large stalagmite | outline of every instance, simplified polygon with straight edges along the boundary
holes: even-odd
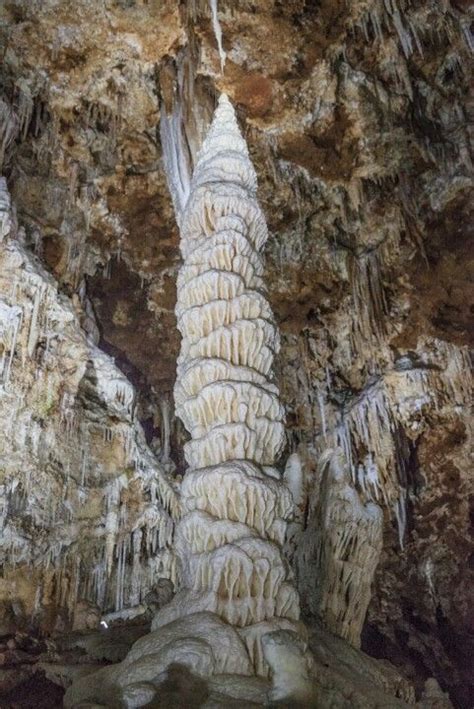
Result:
[[[189,467],[181,488],[182,518],[177,528],[176,549],[181,560],[180,591],[153,619],[152,632],[136,643],[122,663],[76,681],[66,694],[65,707],[73,707],[90,698],[107,702],[118,692],[128,707],[127,692],[141,692],[137,682],[158,683],[172,664],[185,665],[195,676],[221,676],[226,694],[236,677],[248,690],[256,675],[266,675],[279,657],[285,667],[289,657],[296,673],[290,687],[274,678],[270,699],[306,699],[312,690],[304,644],[298,640],[299,599],[282,549],[287,521],[293,512],[293,498],[274,465],[284,446],[283,408],[272,375],[273,357],[279,346],[278,332],[263,291],[261,249],[267,237],[266,222],[256,200],[256,177],[230,101],[222,94],[192,178],[189,198],[179,219],[184,262],[178,278],[177,322],[183,337],[175,390],[176,411],[192,436],[184,449]],[[262,703],[268,686],[264,685]]]
[[[230,101],[222,95],[197,161],[188,200],[180,220],[181,248],[184,261],[178,279],[177,324],[183,336],[175,390],[176,412],[192,436],[184,449],[189,468],[182,485],[183,518],[179,526],[177,543],[182,562],[182,604],[193,595],[198,603],[240,629],[257,671],[262,671],[259,636],[270,628],[278,627],[277,618],[286,626],[299,618],[299,603],[282,550],[287,519],[291,516],[294,501],[273,465],[284,447],[284,413],[272,375],[273,357],[279,346],[278,332],[264,292],[261,250],[267,237],[266,221],[256,199],[256,177]],[[155,627],[171,617],[167,609],[155,622]]]

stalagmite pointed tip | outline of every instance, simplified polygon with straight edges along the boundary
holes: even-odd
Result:
[[[220,94],[214,116],[213,123],[220,123],[224,122],[229,126],[233,124],[237,127],[236,115],[234,107],[230,99],[227,94],[224,92]]]
[[[193,188],[206,182],[219,183],[232,183],[239,184],[251,194],[256,194],[256,175],[249,158],[247,145],[241,133],[234,108],[231,101],[225,92],[222,92],[219,97],[209,129],[198,155],[193,176]]]

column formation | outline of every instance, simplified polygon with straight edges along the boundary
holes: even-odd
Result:
[[[272,374],[273,358],[279,347],[279,334],[265,294],[261,250],[267,238],[266,221],[256,199],[257,179],[228,97],[222,95],[196,164],[189,197],[180,221],[181,249],[184,263],[178,277],[177,319],[182,338],[175,390],[176,411],[192,438],[184,445],[188,468],[182,484],[183,518],[178,527],[178,548],[182,559],[183,587],[189,591],[207,594],[209,609],[244,632],[254,625],[277,618],[297,621],[299,614],[298,596],[282,551],[287,519],[292,515],[293,500],[274,465],[285,444],[284,412]]]

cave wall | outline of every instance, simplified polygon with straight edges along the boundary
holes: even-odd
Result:
[[[219,91],[226,91],[235,105],[259,179],[259,198],[270,228],[265,279],[283,339],[277,374],[287,412],[288,453],[297,454],[305,489],[288,545],[307,612],[324,615],[323,558],[347,580],[351,601],[369,605],[352,631],[352,640],[376,655],[394,660],[418,683],[433,674],[461,705],[467,702],[468,661],[472,646],[469,516],[469,375],[471,254],[469,244],[472,167],[468,132],[470,29],[471,16],[464,2],[304,2],[218,2],[218,15],[225,58],[224,68],[208,2],[47,2],[6,1],[1,8],[2,81],[0,106],[3,168],[23,232],[21,249],[36,256],[62,297],[75,305],[81,326],[116,362],[137,390],[136,419],[143,423],[145,441],[171,478],[184,472],[182,449],[186,436],[180,423],[172,416],[168,443],[164,446],[179,343],[174,312],[179,261],[177,230],[166,178],[177,180],[184,191]],[[338,519],[342,529],[354,528],[354,508],[364,517],[370,504],[381,510],[382,528],[374,537],[375,563],[363,593],[348,571],[361,540],[356,531],[341,545],[320,538],[321,519]],[[336,465],[348,486],[343,496],[323,494]],[[337,585],[341,618],[348,612],[341,584]],[[341,517],[339,498],[355,501]],[[45,545],[53,545],[49,522],[45,526]]]
[[[89,607],[92,622],[98,622],[101,614],[139,605],[161,576],[176,580],[176,567],[172,544],[175,522],[179,513],[179,498],[167,476],[167,462],[157,458],[147,446],[145,434],[136,416],[136,395],[133,386],[115,364],[83,330],[75,303],[58,291],[57,283],[25,245],[23,228],[18,228],[4,177],[0,179],[1,210],[0,277],[1,389],[0,497],[1,523],[0,635],[28,628],[30,622],[47,632],[79,626]]]

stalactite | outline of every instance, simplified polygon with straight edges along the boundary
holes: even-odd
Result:
[[[1,168],[8,150],[16,138],[20,130],[19,120],[16,114],[13,110],[10,105],[0,98],[0,168]]]
[[[0,557],[7,572],[19,564],[29,564],[41,578],[54,579],[56,608],[73,618],[78,601],[92,603],[104,612],[139,603],[161,575],[177,580],[172,541],[180,506],[178,496],[146,444],[144,432],[135,418],[135,390],[110,357],[98,349],[80,328],[78,310],[58,290],[58,286],[18,240],[5,180],[0,178],[0,290],[0,397],[3,410],[10,412],[0,442],[0,454],[5,461],[0,488]],[[38,538],[34,545],[22,525],[25,515]],[[124,500],[134,488],[136,508],[129,509]]]
[[[226,53],[223,48],[222,39],[222,31],[218,15],[218,11],[217,0],[209,0],[210,4],[211,13],[212,19],[212,25],[218,48],[219,56],[220,60],[221,72],[225,71],[224,70],[226,58]]]
[[[301,460],[297,453],[292,453],[289,457],[286,464],[284,474],[284,478],[287,485],[292,494],[295,505],[300,505],[303,500],[303,484],[304,484]]]
[[[162,444],[162,458],[163,462],[168,462],[170,458],[170,446],[171,424],[171,408],[169,399],[167,397],[160,400],[161,420],[162,424],[161,428]]]
[[[5,178],[0,176],[0,242],[2,242],[6,236],[11,232],[11,221],[10,214],[11,206],[10,197]]]
[[[3,350],[0,362],[0,377],[4,386],[8,388],[13,358],[15,353],[19,331],[22,324],[22,310],[17,306],[8,306],[0,300],[0,339]]]
[[[27,135],[32,118],[34,109],[34,101],[29,86],[24,82],[17,82],[17,86],[16,86],[18,94],[17,103],[17,112],[19,127],[19,131],[22,140],[25,140]]]
[[[168,186],[172,198],[175,211],[178,218],[184,208],[189,194],[191,169],[188,152],[183,131],[183,122],[182,107],[178,98],[171,114],[168,115],[164,103],[161,108],[160,129],[160,135],[163,154],[164,170],[167,178]]]

